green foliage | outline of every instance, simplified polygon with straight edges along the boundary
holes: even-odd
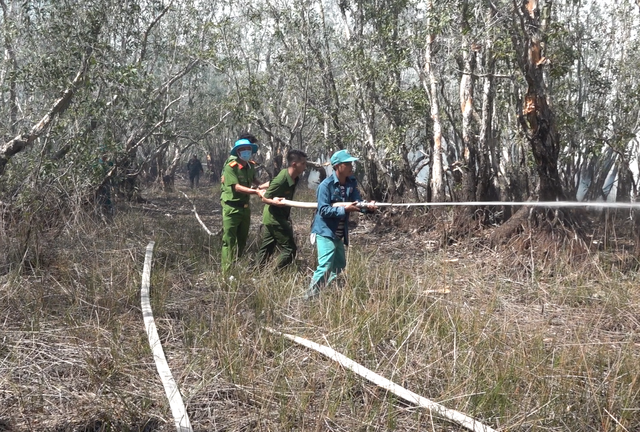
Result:
[[[225,153],[239,132],[249,130],[260,136],[268,168],[289,148],[300,147],[316,160],[344,146],[366,160],[367,179],[379,179],[378,191],[385,194],[401,180],[416,181],[408,156],[422,150],[429,156],[433,133],[429,98],[424,79],[424,52],[428,36],[434,35],[434,57],[447,166],[462,158],[460,95],[461,56],[473,43],[480,61],[475,82],[473,130],[479,132],[483,87],[494,73],[488,147],[497,188],[510,184],[505,173],[520,173],[523,159],[520,116],[526,83],[517,65],[524,55],[518,17],[510,2],[498,1],[494,10],[484,3],[455,0],[436,2],[429,9],[424,2],[361,0],[328,4],[314,0],[199,2],[191,0],[172,4],[159,1],[74,0],[12,3],[1,19],[4,45],[13,47],[14,58],[2,58],[0,123],[5,141],[32,128],[48,111],[86,62],[87,73],[68,107],[30,148],[10,162],[8,178],[0,199],[12,202],[25,190],[16,180],[24,171],[33,172],[39,181],[77,190],[65,195],[90,199],[107,174],[97,161],[113,163],[115,183],[135,174],[154,180],[151,168],[175,175],[175,151],[178,162],[187,148]],[[636,118],[640,89],[636,56],[638,23],[628,1],[609,6],[591,2],[555,2],[544,28],[545,82],[561,141],[560,170],[564,186],[573,191],[587,161],[601,161],[604,146],[616,150],[623,166],[634,159],[628,142],[637,134]],[[485,69],[490,61],[495,63],[495,70]],[[216,125],[207,137],[201,134]]]

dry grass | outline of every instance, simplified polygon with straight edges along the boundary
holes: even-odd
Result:
[[[313,251],[306,239],[311,215],[306,209],[293,211],[301,249],[297,269],[255,271],[247,257],[236,268],[237,281],[227,282],[218,273],[220,238],[207,236],[191,213],[191,204],[177,193],[148,195],[150,203],[121,209],[110,224],[88,219],[69,226],[46,253],[46,265],[17,267],[0,278],[1,337],[0,354],[0,430],[98,431],[115,430],[156,431],[173,430],[169,408],[148,347],[139,306],[140,276],[147,242],[156,240],[152,277],[152,305],[168,362],[182,391],[194,430],[327,431],[453,431],[459,429],[395,398],[325,358],[260,329],[266,325],[328,345],[408,389],[477,418],[503,431],[640,431],[640,294],[634,260],[620,250],[594,252],[579,260],[567,255],[524,254],[506,248],[498,252],[483,248],[481,239],[443,245],[442,234],[398,227],[388,230],[364,219],[354,233],[346,277],[311,303],[300,298],[313,266]],[[193,195],[203,221],[216,233],[221,224],[216,192],[203,188]],[[549,247],[531,241],[531,251]],[[449,294],[426,292],[447,287]]]

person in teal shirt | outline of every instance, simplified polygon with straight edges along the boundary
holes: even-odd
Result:
[[[287,155],[287,168],[282,170],[272,181],[262,197],[262,201],[266,204],[263,211],[263,237],[261,246],[259,250],[257,260],[259,265],[264,266],[269,258],[273,255],[277,247],[281,250],[277,263],[277,268],[283,268],[292,263],[297,253],[294,233],[290,218],[291,207],[282,204],[282,200],[292,200],[300,177],[307,167],[307,156],[302,150],[290,150]]]
[[[373,202],[364,207],[357,205],[362,199],[357,187],[357,182],[353,174],[353,163],[358,160],[345,150],[340,150],[333,154],[330,159],[334,173],[321,182],[316,190],[317,202],[317,209],[312,226],[311,232],[314,236],[317,249],[318,265],[313,275],[308,289],[304,295],[304,299],[310,299],[320,294],[320,289],[334,281],[346,266],[345,246],[349,240],[348,232],[349,214],[353,212],[369,213],[378,210]]]
[[[221,260],[222,272],[226,273],[230,270],[233,260],[242,255],[246,246],[250,225],[251,212],[249,204],[251,195],[262,195],[268,183],[260,185],[256,176],[255,163],[252,159],[252,155],[257,152],[258,148],[255,136],[248,134],[241,135],[230,152],[230,156],[225,163],[222,173],[221,184],[221,201],[223,212],[223,230]]]

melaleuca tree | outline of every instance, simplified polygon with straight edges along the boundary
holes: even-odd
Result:
[[[51,5],[46,13],[41,10],[43,28],[50,26],[55,35],[46,46],[38,48],[34,42],[34,51],[51,49],[59,52],[36,52],[41,63],[32,63],[20,68],[26,92],[31,100],[40,97],[43,104],[63,89],[66,78],[62,70],[64,64],[70,64],[73,58],[68,55],[74,44],[62,41],[64,25],[70,29],[67,38],[90,52],[87,77],[83,82],[84,94],[74,97],[74,113],[68,113],[69,125],[81,123],[91,129],[97,152],[109,152],[135,154],[142,138],[156,132],[167,123],[168,107],[177,106],[184,98],[186,108],[193,100],[189,87],[179,88],[182,79],[196,70],[208,50],[208,40],[202,33],[206,23],[193,21],[194,11],[185,10],[185,4],[178,7],[153,1],[148,3],[134,2],[96,2],[94,14],[103,14],[97,19],[97,34],[92,42],[85,36],[71,33],[72,29],[89,27],[89,18],[75,12],[73,21],[66,16],[78,10],[91,11],[85,2],[83,7],[70,4],[63,11]],[[59,159],[73,150],[73,139],[60,140],[50,149]],[[66,23],[50,22],[54,16],[62,16]],[[86,138],[87,128],[77,130]],[[34,87],[39,81],[44,88]],[[164,25],[164,21],[171,21],[172,25]],[[30,18],[31,27],[36,19]]]
[[[638,27],[640,23],[633,2],[627,1],[604,6],[597,1],[560,3],[557,8],[558,23],[550,33],[551,44],[550,87],[555,95],[559,126],[564,145],[561,152],[561,170],[563,186],[572,198],[593,200],[607,198],[607,194],[611,189],[610,181],[619,173],[615,188],[620,187],[619,199],[628,200],[635,185],[629,172],[630,166],[635,157],[630,146],[638,130],[636,113],[638,109],[638,57],[631,54],[638,49]]]
[[[96,0],[92,2],[33,2],[4,4],[4,17],[11,15],[11,26],[2,27],[8,44],[18,36],[22,42],[11,62],[3,63],[8,90],[3,93],[7,119],[15,106],[21,106],[23,116],[14,123],[18,139],[7,136],[0,150],[0,161],[15,177],[4,184],[8,194],[26,171],[43,182],[47,179],[57,182],[67,196],[71,190],[79,197],[74,202],[91,201],[95,192],[105,185],[130,185],[148,166],[149,161],[168,151],[180,155],[204,136],[211,127],[211,115],[194,115],[194,110],[203,110],[203,104],[194,104],[194,93],[207,86],[208,76],[196,74],[200,69],[215,67],[216,30],[210,20],[213,13],[203,17],[195,2],[174,3],[151,0],[145,2]],[[187,87],[182,83],[195,74]],[[202,119],[201,124],[193,125],[193,119]]]
[[[412,64],[410,39],[414,37],[410,18],[415,10],[409,2],[401,0],[383,5],[375,1],[339,2],[339,9],[343,38],[338,38],[336,42],[342,61],[349,91],[348,99],[355,120],[353,124],[355,145],[363,157],[364,173],[367,181],[364,187],[373,199],[386,199],[409,192],[417,199],[416,171],[414,161],[410,156],[424,145],[424,114],[421,109],[425,106],[425,97],[419,90],[419,81]]]
[[[239,19],[225,20],[223,24],[225,65],[224,69],[229,87],[227,102],[232,115],[228,123],[231,128],[252,130],[261,138],[265,166],[271,175],[275,175],[282,168],[286,152],[294,147],[306,150],[315,148],[320,140],[320,127],[317,106],[322,99],[322,87],[315,78],[322,73],[317,66],[313,43],[310,38],[316,38],[317,22],[316,10],[307,8],[308,1],[298,1],[287,4],[266,1],[237,6],[245,11]]]

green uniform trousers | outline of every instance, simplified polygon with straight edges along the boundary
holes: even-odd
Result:
[[[221,259],[222,271],[225,273],[229,271],[234,260],[238,257],[242,256],[247,242],[249,232],[251,212],[249,208],[236,208],[223,204],[223,226],[222,249]]]
[[[275,251],[277,246],[281,251],[277,263],[277,268],[282,268],[292,263],[296,255],[297,251],[293,229],[290,222],[286,220],[276,224],[263,225],[263,237],[261,246],[258,253],[258,263],[263,266],[268,259]]]

